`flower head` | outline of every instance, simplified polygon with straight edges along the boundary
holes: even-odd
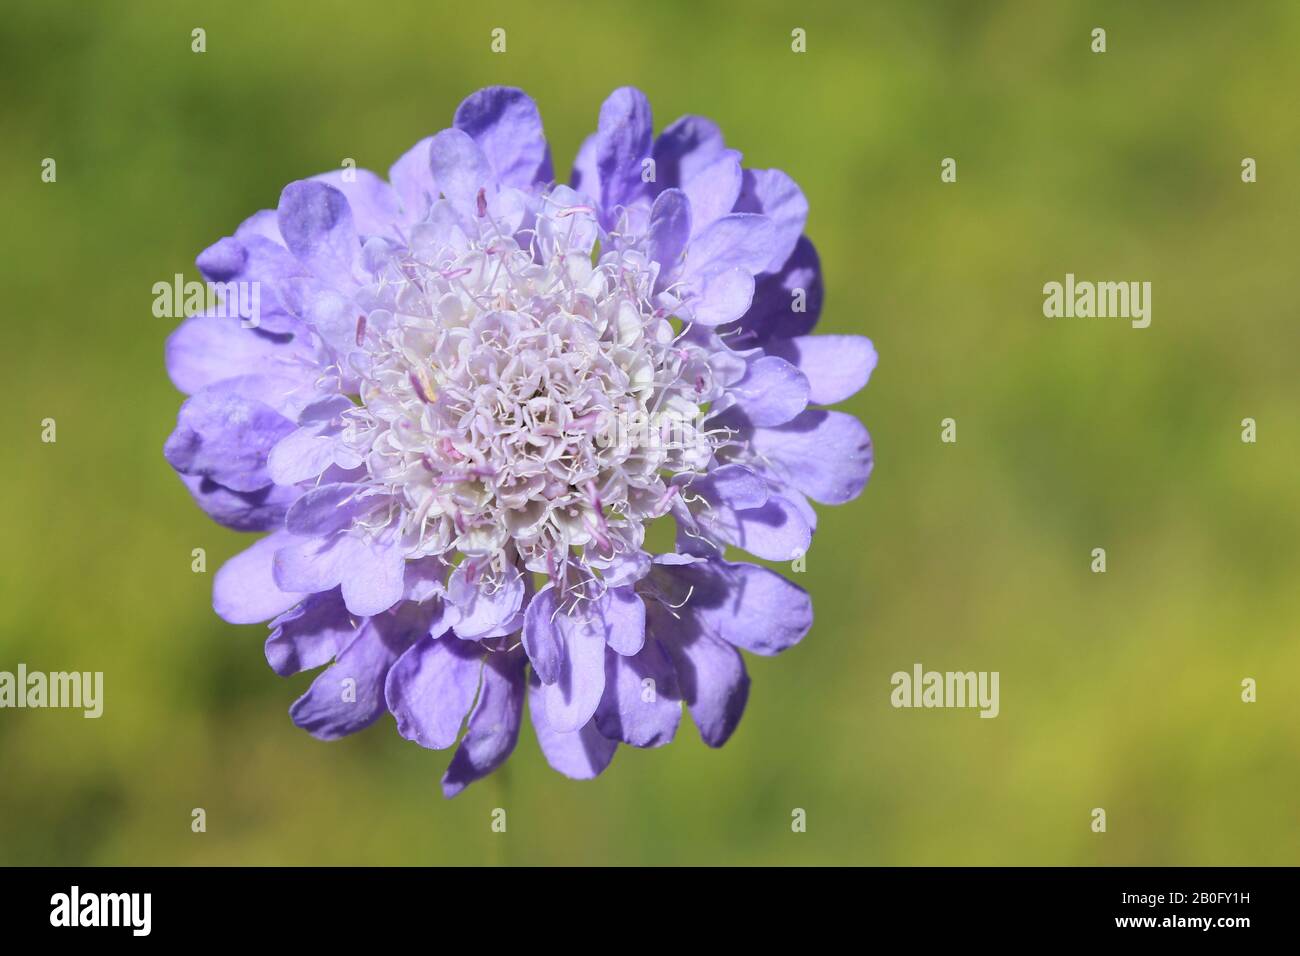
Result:
[[[822,305],[818,257],[802,233],[808,204],[783,172],[745,169],[710,121],[685,116],[653,139],[649,105],[638,90],[618,89],[602,106],[597,130],[580,149],[570,185],[556,184],[537,106],[519,90],[490,87],[464,101],[451,128],[418,143],[382,178],[361,170],[343,170],[287,185],[276,210],[260,211],[197,258],[209,283],[258,283],[261,312],[255,323],[209,313],[188,318],[167,342],[167,369],[187,398],[164,453],[208,515],[236,530],[271,532],[217,572],[213,606],[231,623],[271,622],[267,660],[282,675],[330,664],[290,710],[294,722],[325,740],[358,731],[390,711],[402,735],[432,749],[460,744],[442,781],[448,797],[500,766],[515,746],[526,696],[539,743],[553,767],[578,779],[600,774],[620,743],[653,748],[674,737],[685,701],[706,743],[719,747],[736,728],[750,683],[738,649],[774,655],[800,640],[813,620],[807,594],[771,570],[725,559],[728,546],[777,562],[805,553],[817,520],[808,500],[839,505],[858,494],[871,472],[871,440],[852,416],[822,409],[865,386],[876,359],[868,339],[809,335]],[[673,553],[647,552],[646,527],[669,517],[677,530]]]

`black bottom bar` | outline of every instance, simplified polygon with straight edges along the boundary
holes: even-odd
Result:
[[[125,869],[11,869],[0,871],[0,910],[6,937],[78,935],[83,943],[110,938],[247,942],[279,939],[338,943],[351,937],[373,946],[389,932],[444,940],[473,926],[488,928],[496,944],[513,930],[522,936],[591,938],[608,923],[613,931],[664,939],[664,930],[719,919],[734,933],[767,933],[775,926],[817,926],[819,934],[840,925],[856,933],[920,933],[926,939],[1033,939],[1047,935],[1130,937],[1181,943],[1198,937],[1227,943],[1261,929],[1278,933],[1291,924],[1296,883],[1294,869],[842,869],[829,872],[741,870],[620,871],[615,875],[572,869],[547,874],[483,869]]]

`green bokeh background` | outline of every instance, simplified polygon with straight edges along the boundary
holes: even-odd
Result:
[[[1300,864],[1300,551],[1298,327],[1300,3],[955,3],[733,5],[703,3],[5,3],[0,18],[0,176],[5,184],[0,272],[4,297],[0,670],[104,670],[106,712],[97,722],[68,711],[0,710],[0,863],[185,864],[391,863]],[[861,499],[823,514],[805,575],[818,617],[810,637],[779,659],[749,659],[754,692],[736,737],[721,751],[708,750],[688,722],[669,749],[621,752],[599,781],[574,783],[547,769],[527,726],[506,771],[447,803],[436,788],[447,757],[398,738],[390,718],[345,742],[321,743],[292,727],[285,710],[312,677],[276,678],[262,659],[263,628],[227,626],[210,611],[211,571],[251,540],[208,523],[160,456],[181,399],[163,373],[162,344],[174,322],[151,317],[152,283],[192,269],[196,252],[275,199],[284,183],[354,160],[379,171],[419,138],[445,126],[464,95],[496,82],[525,87],[538,101],[562,172],[612,87],[633,83],[648,92],[660,126],[689,111],[714,117],[753,167],[783,167],[803,185],[828,287],[821,331],[871,335],[882,357],[875,379],[846,406],[870,427],[878,469]],[[891,709],[889,675],[919,661],[931,668],[1000,671],[1002,715]],[[1153,282],[1153,326],[1139,332],[1121,320],[1045,320],[1041,287],[1065,275]],[[939,161],[958,159],[958,183],[940,184]],[[1108,29],[1108,53],[1089,52],[1092,27]],[[190,572],[192,548],[208,549],[209,574]],[[1108,573],[1089,573],[1092,548],[1108,549]],[[508,29],[508,53],[488,51],[494,26]],[[941,444],[939,421],[957,419],[958,444]],[[1108,833],[1090,832],[1091,808],[1107,809]],[[1258,160],[1259,183],[1241,183],[1244,156]],[[790,52],[794,26],[808,30],[808,53]],[[1258,444],[1239,440],[1245,416],[1258,420]],[[1240,701],[1242,678],[1258,680],[1258,703]],[[208,832],[191,833],[191,808],[206,808]],[[488,828],[496,806],[509,811],[505,836]],[[57,183],[40,182],[42,158],[57,159]],[[57,419],[57,444],[39,441],[45,417]],[[195,26],[207,29],[207,53],[189,50]],[[807,810],[807,833],[791,832],[791,809]]]

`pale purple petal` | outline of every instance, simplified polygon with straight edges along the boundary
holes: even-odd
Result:
[[[446,595],[445,583],[448,576],[449,563],[439,555],[407,561],[404,568],[405,600],[421,603]]]
[[[570,732],[558,732],[549,724],[544,699],[545,686],[533,680],[529,688],[529,708],[538,743],[547,761],[553,769],[573,779],[591,779],[599,775],[609,764],[617,750],[618,742],[602,736],[593,720],[578,730]]]
[[[713,506],[721,505],[733,510],[759,508],[767,502],[769,495],[767,483],[751,469],[737,464],[726,464],[713,469],[708,475],[690,482],[687,487],[701,496]]]
[[[678,688],[675,670],[667,653],[657,641],[648,641],[636,656],[607,655],[605,691],[595,716],[595,722],[602,735],[634,746],[647,748],[661,746],[673,740],[681,715],[681,696]]]
[[[245,244],[235,237],[223,237],[202,251],[196,258],[196,266],[203,277],[212,283],[223,283],[239,277],[247,267],[249,252]]]
[[[206,477],[234,491],[254,491],[272,483],[266,468],[266,460],[270,449],[294,427],[292,422],[273,408],[260,401],[225,390],[220,383],[204,389],[190,398],[182,405],[176,427],[164,446],[164,455],[173,468],[186,475]]]
[[[758,170],[749,169],[744,172],[743,188],[735,205],[735,211],[759,213],[771,219],[775,227],[772,254],[763,272],[777,272],[788,259],[803,232],[808,212],[808,203],[802,191],[790,176],[781,171],[772,169]]]
[[[712,540],[738,546],[763,559],[777,561],[790,560],[807,551],[811,537],[811,529],[799,508],[781,496],[770,493],[770,483],[748,468],[734,464],[724,466],[690,484],[690,490],[705,499],[710,506],[693,516],[680,507],[676,511],[679,528],[679,548],[686,553],[708,557],[716,552],[697,537],[685,534],[686,530],[698,527]]]
[[[495,190],[495,177],[481,148],[465,131],[453,128],[442,131],[434,136],[430,145],[431,168],[442,193],[464,219],[473,219],[477,214],[477,198],[480,190],[490,186]]]
[[[811,540],[811,529],[798,509],[783,497],[774,494],[759,508],[735,512],[736,530],[727,541],[764,560],[789,561],[807,553]]]
[[[720,218],[707,227],[692,240],[687,251],[685,276],[702,280],[739,267],[752,276],[762,272],[771,254],[775,232],[772,222],[764,216],[746,213],[735,213]]]
[[[599,618],[604,630],[605,641],[618,655],[634,655],[640,651],[645,641],[645,606],[632,587],[610,587],[594,606],[591,612]]]
[[[526,682],[524,657],[518,654],[495,653],[488,655],[484,663],[478,699],[469,718],[467,730],[442,780],[443,794],[450,799],[471,783],[491,773],[504,763],[516,745],[522,717]]]
[[[394,234],[393,227],[402,212],[398,195],[388,183],[371,171],[357,168],[335,170],[312,177],[311,181],[322,182],[339,190],[346,199],[352,215],[355,228],[360,237]]]
[[[322,740],[337,739],[365,728],[385,713],[384,685],[389,668],[417,635],[393,620],[383,621],[372,620],[363,625],[356,637],[339,655],[334,664],[319,674],[306,693],[291,706],[290,715],[296,725]]]
[[[741,156],[734,150],[724,150],[708,164],[683,180],[681,188],[689,199],[693,215],[692,234],[699,235],[704,229],[732,211],[741,193],[742,183]],[[747,209],[735,211],[753,211]]]
[[[463,720],[473,704],[478,688],[484,653],[480,648],[457,640],[449,634],[437,638],[425,634],[400,656],[388,673],[385,688],[387,706],[397,720],[398,734],[427,748],[444,749],[455,743]]]
[[[245,327],[241,318],[226,316],[195,316],[185,320],[168,338],[165,349],[166,366],[173,382],[180,391],[191,394],[222,380],[251,374],[297,377],[310,381],[319,375],[313,351],[302,335],[269,332],[265,329]]]
[[[637,550],[613,556],[602,572],[602,577],[605,584],[611,587],[620,587],[632,584],[644,577],[649,572],[651,565],[651,558],[644,550]]]
[[[483,89],[473,94],[461,103],[454,116],[454,126],[471,136],[481,149],[497,179],[503,185],[524,188],[552,179],[551,163],[540,114],[534,101],[520,89],[497,86]]]
[[[842,504],[859,494],[869,478],[873,463],[872,444],[867,431],[856,418],[841,412],[809,409],[787,424],[771,428],[755,428],[751,440],[753,448],[779,471],[779,476],[816,501],[827,504]]]
[[[788,338],[808,333],[815,327],[823,306],[824,290],[819,259],[811,242],[805,237],[801,237],[789,259],[777,272],[760,276],[754,290],[752,304],[736,326],[725,330],[729,344],[737,350],[765,345],[772,337]]]
[[[289,250],[318,277],[338,286],[350,284],[352,266],[360,247],[351,210],[345,196],[338,189],[321,182],[302,180],[286,186],[281,195],[277,211],[279,229]]]
[[[231,624],[250,624],[269,620],[291,608],[305,597],[304,593],[283,591],[277,585],[272,572],[272,563],[275,555],[289,537],[281,531],[262,539],[230,559],[217,571],[213,581],[213,606],[218,615]]]
[[[580,618],[563,612],[557,620],[562,632],[563,653],[556,682],[544,685],[543,692],[546,702],[548,724],[559,733],[576,731],[590,720],[604,691],[606,642],[604,629],[598,619]]]
[[[301,326],[292,315],[285,287],[296,279],[307,274],[307,270],[281,242],[273,211],[263,211],[271,216],[273,237],[262,235],[267,230],[246,228],[258,218],[253,217],[237,230],[236,236],[223,238],[197,256],[196,265],[202,276],[211,283],[243,282],[257,285],[259,291],[260,321],[258,328],[265,332],[292,333]]]
[[[249,216],[238,226],[235,232],[235,238],[244,241],[253,237],[263,238],[283,247],[284,241],[279,229],[277,212],[273,209],[263,209]]]
[[[657,573],[672,578],[672,584],[665,588],[675,601],[682,602],[693,623],[703,632],[751,652],[763,655],[774,655],[798,643],[810,630],[813,618],[811,600],[804,590],[770,569],[750,564],[711,560],[687,565],[661,568]]]
[[[747,701],[750,683],[743,661],[738,651],[728,643],[703,633],[690,634],[685,627],[659,614],[652,628],[655,635],[663,640],[672,658],[681,692],[705,743],[713,747],[721,747],[734,731],[742,715]]]
[[[870,339],[854,335],[810,335],[784,339],[773,339],[766,346],[767,352],[785,359],[798,367],[807,378],[809,385],[809,401],[821,405],[834,404],[850,397],[866,385],[877,363],[877,354]]]
[[[404,572],[405,550],[388,532],[372,538],[360,532],[349,532],[321,538],[287,537],[274,559],[274,576],[280,587],[303,592],[318,592],[341,586],[344,600],[351,613],[362,617],[374,615],[386,610],[402,599],[405,586]]]
[[[280,549],[275,555],[273,569],[276,582],[282,589],[307,593],[326,591],[339,586],[345,567],[353,558],[358,542],[354,536],[342,534],[326,538],[305,538],[286,535]]]
[[[401,600],[404,588],[404,573],[405,550],[398,540],[386,534],[371,538],[354,538],[352,558],[342,569],[340,584],[345,602],[354,615],[370,616],[388,609]]]
[[[658,181],[662,188],[678,187],[694,179],[696,174],[707,167],[724,153],[725,148],[723,135],[716,124],[706,118],[688,115],[680,118],[664,129],[654,143],[653,151]]]
[[[309,595],[302,603],[271,621],[272,633],[265,643],[265,652],[268,663],[277,674],[286,676],[327,664],[347,646],[355,636],[361,622],[348,612],[337,590]]]
[[[291,485],[318,477],[335,462],[337,439],[333,434],[322,434],[319,426],[299,427],[281,439],[268,454],[267,473],[277,485]]]
[[[745,268],[735,267],[708,276],[696,283],[695,294],[689,299],[690,317],[696,324],[711,327],[736,321],[745,315],[750,308],[756,287],[754,277]]]
[[[426,137],[399,158],[389,170],[389,179],[400,201],[404,221],[409,224],[423,220],[427,214],[432,203],[438,197],[439,191],[433,177],[430,164],[430,145],[433,137]]]
[[[596,158],[597,142],[598,136],[594,132],[584,140],[576,156],[570,179],[573,189],[593,200],[599,201],[600,182]]]
[[[650,258],[661,265],[660,286],[664,284],[665,276],[673,274],[680,264],[691,232],[692,212],[690,203],[680,190],[670,189],[663,192],[657,197],[651,210],[648,229],[647,252]]]
[[[356,331],[358,319],[358,308],[352,296],[343,294],[332,288],[315,288],[304,293],[302,312],[304,323],[311,327],[338,356],[345,356],[356,350]]]
[[[201,508],[218,523],[237,531],[267,531],[282,527],[287,510],[299,494],[299,490],[270,485],[253,491],[241,492],[227,488],[203,476],[181,474],[180,478]]]
[[[467,639],[473,639],[488,636],[497,631],[520,611],[525,591],[523,576],[516,568],[510,567],[496,577],[485,578],[481,571],[475,570],[473,562],[464,561],[452,572],[447,583],[447,597],[456,607],[460,615],[455,627],[457,636]]]
[[[557,615],[556,590],[554,585],[549,584],[539,590],[527,607],[522,635],[523,646],[536,673],[544,684],[550,685],[559,680],[562,667],[563,650],[560,633],[555,621]]]
[[[810,381],[801,370],[783,358],[769,355],[759,358],[750,364],[744,377],[728,389],[747,419],[754,425],[778,425],[790,421],[807,407],[811,392]]]
[[[644,94],[632,87],[623,87],[611,94],[602,105],[599,116],[596,144],[596,161],[600,182],[600,202],[607,216],[618,206],[625,205],[646,192],[642,176],[643,162],[651,157],[652,117],[650,106]]]
[[[286,519],[286,528],[291,534],[309,537],[320,537],[350,528],[357,519],[378,505],[377,498],[363,495],[368,489],[366,484],[348,483],[322,484],[305,492],[289,510]]]

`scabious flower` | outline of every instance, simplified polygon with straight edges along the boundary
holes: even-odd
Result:
[[[226,563],[214,578],[214,609],[229,623],[271,622],[265,656],[282,676],[329,664],[290,711],[293,722],[323,740],[354,733],[391,712],[401,735],[431,749],[459,745],[441,782],[448,797],[501,766],[516,745],[526,699],[545,759],[568,777],[592,778],[608,765],[619,743],[654,748],[674,738],[685,702],[706,744],[720,747],[738,726],[750,685],[740,650],[771,656],[800,641],[813,622],[807,593],[768,568],[726,559],[728,546],[770,561],[791,561],[807,551],[817,518],[808,500],[839,505],[860,493],[872,467],[870,437],[854,417],[822,408],[860,390],[876,362],[871,342],[858,336],[810,336],[823,299],[818,259],[803,230],[808,204],[784,172],[747,169],[708,119],[683,117],[654,138],[649,104],[637,89],[615,90],[577,156],[570,185],[556,184],[537,106],[519,89],[486,88],[461,103],[452,127],[420,142],[381,177],[347,169],[288,184],[276,209],[258,212],[196,259],[208,283],[259,283],[261,311],[256,324],[209,313],[188,318],[167,341],[167,370],[186,399],[164,453],[204,511],[234,530],[272,532]],[[674,552],[647,553],[646,526],[669,516],[677,529]]]

